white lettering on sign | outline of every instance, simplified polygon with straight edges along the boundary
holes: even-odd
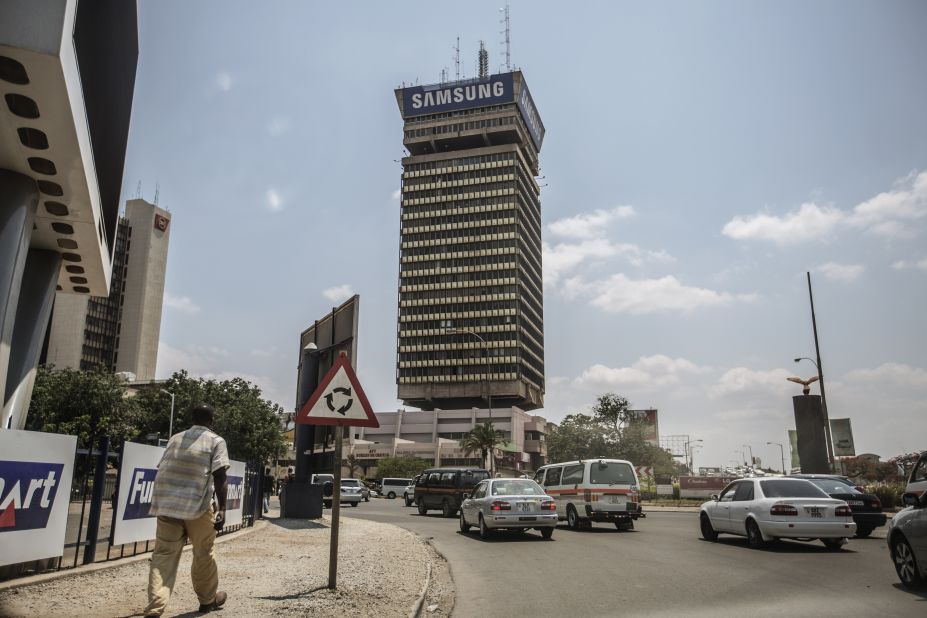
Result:
[[[152,499],[154,481],[145,481],[145,470],[136,469],[133,475],[131,492],[129,504],[135,504],[150,503]]]
[[[237,500],[242,497],[243,487],[243,483],[237,483],[228,485],[227,494],[227,500]]]
[[[44,509],[49,507],[51,503],[49,496],[49,491],[56,485],[55,474],[53,471],[49,471],[46,479],[36,478],[30,479],[24,496],[22,492],[21,482],[17,480],[10,489],[9,492],[4,493],[5,485],[5,480],[0,477],[0,496],[4,497],[0,505],[0,511],[4,510],[12,503],[14,509],[30,509],[33,497],[39,489],[43,489],[39,504]]]
[[[504,96],[505,88],[503,81],[493,81],[495,82],[475,85],[461,86],[433,91],[411,94],[412,109],[450,104],[451,102],[458,103],[465,101],[476,101]]]

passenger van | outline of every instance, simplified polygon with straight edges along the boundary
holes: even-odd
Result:
[[[620,531],[633,529],[633,521],[643,516],[641,511],[639,482],[633,466],[629,461],[599,458],[545,465],[536,472],[534,480],[543,487],[546,493],[555,499],[559,521],[566,520],[569,528],[574,530],[591,525],[591,522],[612,522]]]
[[[408,478],[383,478],[380,484],[380,494],[390,499],[393,499],[402,494],[408,485],[412,483],[412,479]]]
[[[444,467],[425,470],[419,477],[414,489],[414,499],[420,515],[426,515],[429,509],[440,509],[444,517],[453,517],[457,514],[465,495],[469,495],[477,484],[491,475],[487,470],[479,468],[457,467]]]

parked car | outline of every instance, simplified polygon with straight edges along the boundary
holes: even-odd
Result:
[[[916,498],[910,494],[906,494],[905,501],[911,505],[896,514],[889,523],[886,538],[894,565],[899,578],[905,587],[913,589],[927,585],[927,491]]]
[[[481,538],[486,539],[490,538],[495,530],[504,529],[522,532],[530,528],[538,530],[544,539],[551,539],[558,520],[555,501],[534,481],[529,479],[496,478],[484,480],[477,484],[472,493],[462,501],[459,522],[461,533],[467,533],[472,526],[478,526]]]
[[[566,520],[569,528],[575,530],[589,525],[593,522],[612,522],[620,530],[633,529],[634,523],[642,515],[638,477],[630,461],[614,459],[592,459],[551,464],[540,467],[533,478],[545,491],[555,499],[559,520]]]
[[[380,483],[380,494],[390,499],[394,499],[403,492],[406,487],[413,481],[409,478],[383,478]]]
[[[421,475],[417,475],[403,491],[403,497],[406,507],[412,506],[415,502],[414,493],[415,485]]]
[[[357,507],[362,499],[362,484],[358,479],[352,478],[343,478],[341,481],[341,486],[340,499],[341,503],[349,504],[353,507]]]
[[[310,483],[322,485],[324,489],[327,483],[330,487],[334,480],[334,474],[312,474],[310,477]],[[330,508],[332,504],[331,493],[326,496],[323,490],[323,508]]]
[[[923,451],[920,455],[917,461],[911,471],[908,478],[905,493],[910,494],[915,498],[927,493],[927,451]]]
[[[861,538],[868,537],[875,528],[885,525],[887,519],[882,510],[881,500],[874,494],[866,493],[849,478],[835,475],[795,474],[789,478],[800,478],[808,480],[823,490],[832,498],[843,500],[847,503],[853,513],[853,519],[857,526],[856,537]]]
[[[440,509],[444,517],[454,517],[457,513],[463,500],[464,494],[470,494],[477,484],[491,475],[487,470],[479,468],[455,467],[445,467],[425,470],[421,475],[415,486],[414,495],[417,508],[420,515],[426,515],[429,509]]]
[[[715,541],[719,533],[725,533],[746,536],[751,547],[759,549],[768,541],[783,539],[809,540],[820,539],[828,549],[837,550],[857,531],[851,510],[845,501],[832,498],[809,480],[793,478],[750,478],[733,481],[717,496],[702,504],[700,510],[700,526],[703,539]]]

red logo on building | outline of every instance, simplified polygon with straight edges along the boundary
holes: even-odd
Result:
[[[155,214],[154,224],[154,228],[163,232],[167,230],[170,221],[168,218],[158,214]]]

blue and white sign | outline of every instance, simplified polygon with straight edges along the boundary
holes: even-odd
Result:
[[[227,471],[226,523],[227,526],[240,525],[243,519],[243,504],[246,469],[246,463],[232,460],[230,460],[230,467]]]
[[[403,89],[403,117],[410,117],[514,102],[514,84],[512,72],[490,76],[484,79],[476,79],[465,82],[456,82],[452,84],[439,84],[411,87]]]
[[[527,86],[523,78],[518,99],[518,106],[522,116],[537,150],[540,151],[545,132],[545,129],[533,101]]]
[[[149,513],[152,499],[154,482],[158,466],[165,448],[126,442],[123,449],[117,497],[117,503],[114,524],[113,544],[122,544],[150,540],[156,538],[156,517]]]
[[[76,444],[75,436],[16,430],[0,430],[0,566],[61,556],[63,551]]]

